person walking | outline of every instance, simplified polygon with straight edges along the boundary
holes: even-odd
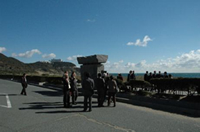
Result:
[[[76,73],[74,72],[72,72],[70,80],[71,91],[72,97],[72,104],[74,104],[75,106],[76,102],[78,95],[78,91],[77,84]]]
[[[21,83],[22,87],[21,95],[27,95],[26,90],[26,89],[28,85],[26,77],[26,73],[24,73],[21,79]]]
[[[70,90],[71,88],[69,80],[68,71],[65,71],[64,75],[63,76],[63,103],[65,108],[69,108],[70,106]]]
[[[116,107],[116,96],[117,84],[113,77],[114,76],[110,76],[110,80],[108,82],[108,106],[110,106],[111,98],[111,96],[114,104],[114,107]]]
[[[98,97],[98,107],[103,107],[104,100],[105,94],[104,96],[105,92],[105,80],[102,78],[101,73],[98,73],[98,76],[96,80],[95,81],[95,85],[97,89]]]
[[[89,105],[89,111],[92,111],[92,96],[94,92],[94,86],[95,88],[94,80],[90,78],[90,75],[87,71],[85,74],[85,77],[82,83],[83,92],[84,96],[84,110],[82,111],[87,111],[88,107],[88,103]]]

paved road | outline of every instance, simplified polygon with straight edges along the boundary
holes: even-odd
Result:
[[[106,107],[100,108],[96,107],[96,99],[93,99],[93,112],[82,112],[83,108],[83,97],[78,97],[78,104],[72,108],[63,108],[62,101],[62,92],[57,90],[43,88],[29,85],[27,90],[28,96],[24,96],[19,94],[21,90],[21,85],[15,82],[3,80],[0,80],[0,132],[64,132],[68,131],[77,132],[108,132],[112,131],[127,132],[180,132],[200,132],[200,118],[193,118],[175,114],[164,112],[143,107],[140,107],[121,103],[117,103],[117,107]]]

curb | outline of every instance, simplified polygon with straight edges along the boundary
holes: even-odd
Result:
[[[200,117],[200,104],[197,103],[181,102],[171,100],[169,101],[167,100],[155,99],[139,96],[132,96],[127,94],[119,93],[118,93],[116,97],[117,102],[120,102],[134,105],[151,108],[157,110],[159,110],[167,112],[179,114],[192,117]],[[94,94],[93,97],[97,98],[98,95],[96,94]],[[125,96],[127,97],[124,97]]]
[[[164,104],[166,105],[156,103],[154,102],[147,102],[138,100],[134,100],[126,98],[127,99],[123,98],[117,97],[117,101],[121,102],[135,105],[140,106],[151,108],[157,110],[161,110],[167,112],[179,114],[188,116],[193,117],[200,117],[200,111],[196,109],[192,109],[180,107],[168,104],[169,105]]]

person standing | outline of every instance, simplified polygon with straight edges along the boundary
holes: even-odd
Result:
[[[105,80],[101,77],[101,73],[98,73],[98,76],[96,80],[95,81],[95,85],[97,89],[98,95],[98,107],[103,107],[103,105],[105,94],[104,96],[105,92]]]
[[[84,98],[84,110],[82,111],[87,111],[88,107],[88,103],[89,105],[89,111],[92,111],[92,96],[94,92],[94,86],[95,88],[94,80],[90,78],[90,76],[88,72],[85,73],[85,78],[82,83]],[[89,99],[89,103],[88,101]]]
[[[148,81],[150,81],[153,77],[152,73],[151,71],[148,77]]]
[[[130,70],[128,75],[127,78],[127,82],[129,82],[131,80],[132,70]]]
[[[160,70],[158,74],[157,73],[157,78],[162,78],[164,76],[160,73],[162,72]]]
[[[69,80],[68,71],[66,71],[63,76],[63,103],[65,108],[69,108],[70,106],[70,88],[71,88]]]
[[[76,102],[78,95],[78,91],[77,84],[76,73],[74,72],[72,72],[70,80],[71,91],[72,97],[72,104],[76,104]]]
[[[106,102],[107,96],[107,92],[108,88],[107,90],[108,85],[109,77],[107,72],[104,77],[103,75],[102,78],[103,78],[105,82],[104,93],[104,101],[102,102]]]
[[[114,104],[114,108],[116,105],[116,94],[117,84],[113,77],[114,76],[110,76],[110,80],[108,82],[108,106],[110,106],[110,105],[111,96]]]
[[[162,77],[167,78],[169,77],[166,71],[164,72],[164,76]]]
[[[123,77],[121,73],[119,73],[117,77],[117,79],[121,80],[123,83]]]
[[[132,80],[136,80],[135,71],[133,70],[131,75],[130,78]]]
[[[144,75],[144,81],[149,81],[148,78],[149,78],[148,75],[148,71],[146,71],[146,73]]]
[[[157,78],[156,70],[155,72],[154,70],[153,77],[153,78]]]
[[[26,77],[26,73],[24,73],[21,79],[22,88],[21,95],[27,95],[26,90],[27,86],[28,86]]]

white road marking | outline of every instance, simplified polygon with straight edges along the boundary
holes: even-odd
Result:
[[[7,106],[5,105],[0,105],[0,107],[11,108],[12,108],[12,107],[8,94],[4,93],[0,93],[0,95],[5,95],[7,104]]]

